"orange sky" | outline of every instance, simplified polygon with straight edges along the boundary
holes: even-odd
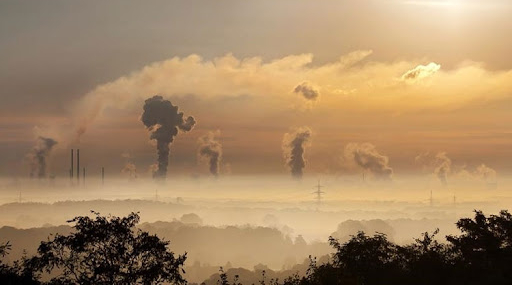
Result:
[[[120,155],[129,151],[140,172],[144,173],[155,160],[156,150],[139,118],[144,99],[160,93],[198,121],[197,127],[188,134],[179,134],[171,149],[170,171],[177,173],[205,173],[206,167],[197,160],[197,139],[210,131],[219,130],[224,156],[222,168],[234,174],[286,173],[282,144],[284,134],[305,125],[312,130],[311,143],[306,149],[306,173],[344,173],[349,171],[341,158],[348,143],[372,143],[381,155],[387,156],[395,175],[421,172],[422,166],[415,163],[414,158],[422,152],[447,152],[453,163],[453,173],[485,164],[501,174],[511,171],[512,115],[512,60],[508,54],[512,47],[512,21],[509,17],[512,7],[507,1],[376,1],[325,1],[320,4],[304,1],[221,1],[217,4],[200,1],[160,3],[159,9],[130,1],[117,22],[108,16],[116,9],[115,1],[97,6],[81,3],[81,10],[69,4],[56,6],[58,2],[22,4],[7,1],[0,6],[0,41],[5,51],[0,56],[5,65],[0,71],[0,95],[4,103],[0,107],[0,174],[25,173],[24,160],[38,135],[50,136],[60,142],[50,158],[53,172],[66,175],[69,148],[79,146],[89,154],[85,160],[92,167],[103,165],[120,170],[127,161]],[[301,84],[317,95],[313,101],[294,89]],[[87,127],[79,145],[74,139],[78,127]]]

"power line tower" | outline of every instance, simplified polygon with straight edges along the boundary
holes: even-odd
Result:
[[[321,191],[321,188],[326,187],[320,184],[320,180],[318,180],[318,184],[315,187],[317,190],[313,192],[312,193],[312,194],[316,194],[317,206],[318,207],[320,207],[321,202],[322,198],[322,194],[325,194],[325,192]]]

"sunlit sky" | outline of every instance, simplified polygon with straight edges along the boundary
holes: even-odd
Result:
[[[415,163],[415,157],[424,152],[444,153],[452,159],[453,173],[466,169],[471,172],[483,163],[505,176],[512,170],[512,57],[512,2],[505,0],[313,0],[129,1],[19,1],[2,0],[0,6],[0,175],[28,175],[27,157],[39,136],[51,137],[59,142],[49,158],[50,173],[67,176],[69,148],[81,148],[83,163],[93,170],[103,166],[118,174],[128,160],[144,174],[156,159],[155,147],[140,119],[145,98],[158,94],[172,101],[183,113],[196,117],[197,125],[191,132],[179,134],[171,146],[170,173],[207,173],[207,166],[197,159],[198,138],[215,130],[223,147],[223,174],[288,173],[283,156],[283,135],[305,125],[311,129],[311,140],[306,149],[306,175],[317,173],[342,174],[347,171],[342,158],[348,143],[372,143],[381,155],[386,156],[395,175],[421,172],[422,166]],[[310,100],[294,89],[302,83],[318,93],[316,100]],[[81,127],[87,129],[78,142],[75,131]]]

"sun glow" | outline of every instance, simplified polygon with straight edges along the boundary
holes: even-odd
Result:
[[[458,7],[462,6],[462,1],[458,0],[411,0],[409,1],[404,1],[405,4],[423,6],[444,7]]]

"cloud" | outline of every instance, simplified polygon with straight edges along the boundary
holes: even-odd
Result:
[[[301,94],[305,99],[314,101],[318,99],[320,94],[319,95],[319,91],[315,90],[309,83],[305,82],[295,87],[294,92],[294,93]]]
[[[86,132],[88,128],[106,108],[132,109],[137,108],[148,95],[161,94],[171,98],[193,94],[199,100],[207,102],[247,96],[255,100],[237,102],[249,108],[259,109],[262,105],[268,110],[273,109],[278,113],[296,104],[290,101],[289,93],[298,87],[296,82],[304,82],[305,77],[322,91],[322,101],[315,106],[315,112],[365,111],[386,112],[414,112],[420,110],[451,110],[484,101],[488,102],[512,97],[512,71],[488,71],[477,63],[467,62],[455,69],[444,71],[440,69],[440,65],[433,62],[422,66],[416,61],[380,62],[367,60],[371,51],[357,51],[343,56],[339,60],[319,65],[313,65],[313,54],[292,55],[264,62],[261,57],[237,58],[230,54],[210,60],[205,60],[197,55],[191,55],[183,58],[177,57],[151,64],[128,75],[98,86],[88,93],[77,103],[73,112],[75,123],[74,133],[78,136]],[[429,84],[402,84],[415,82],[429,77]],[[309,89],[299,88],[301,92]],[[297,95],[297,104],[301,98]],[[317,87],[311,90],[318,92]]]
[[[433,62],[432,62],[427,65],[419,65],[413,69],[410,70],[403,74],[401,78],[405,81],[409,82],[413,82],[419,80],[429,77],[433,75],[439,71],[441,67],[442,66]]]
[[[345,147],[343,155],[341,160],[344,167],[351,169],[355,166],[371,175],[376,179],[383,180],[392,180],[393,170],[389,165],[389,158],[379,153],[374,145],[370,143],[363,143],[359,144],[355,143],[348,143]]]

